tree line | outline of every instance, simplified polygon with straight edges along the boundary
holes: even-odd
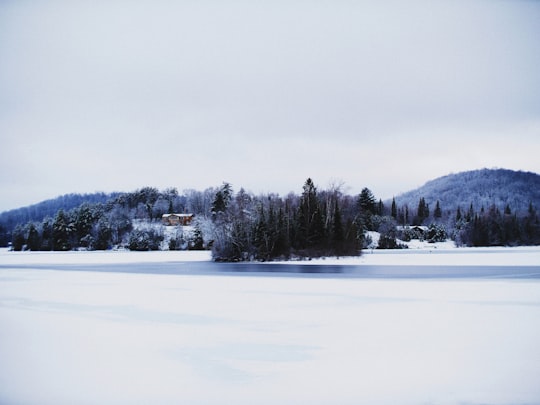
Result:
[[[342,184],[334,184],[323,190],[319,190],[311,178],[304,182],[301,194],[291,193],[283,197],[276,194],[253,195],[242,188],[236,193],[228,182],[202,191],[187,190],[180,194],[175,187],[163,190],[147,187],[128,193],[117,193],[105,202],[85,202],[69,210],[59,209],[54,216],[47,215],[40,221],[33,220],[16,225],[10,234],[12,250],[66,250],[77,249],[100,250],[118,247],[134,250],[183,249],[212,249],[214,259],[226,261],[253,260],[272,260],[281,258],[358,255],[362,248],[371,247],[390,249],[406,247],[402,242],[417,238],[435,242],[452,238],[458,246],[540,245],[540,224],[536,209],[530,201],[527,212],[514,211],[509,204],[502,212],[497,206],[475,208],[472,203],[464,211],[459,205],[456,210],[446,209],[438,199],[432,208],[422,196],[415,206],[401,205],[395,199],[387,206],[367,188],[363,188],[358,196],[352,196],[344,193]],[[163,214],[188,212],[195,215],[194,225],[186,232],[180,227],[171,235],[170,231],[166,236],[161,220]],[[378,232],[380,236],[375,247],[369,231]]]
[[[53,250],[62,251],[82,248],[90,250],[103,250],[115,247],[124,247],[133,250],[157,250],[163,247],[161,243],[164,239],[163,229],[157,225],[164,213],[183,212],[188,209],[204,210],[204,200],[210,201],[211,190],[203,192],[188,190],[185,195],[180,195],[176,189],[172,188],[161,191],[155,188],[146,187],[130,193],[117,193],[104,203],[83,202],[80,206],[67,210],[60,208],[54,216],[46,215],[42,221],[30,221],[24,224],[18,224],[11,233],[12,250]],[[169,244],[174,248],[201,248],[200,233],[195,231],[188,235],[189,240],[181,233]]]

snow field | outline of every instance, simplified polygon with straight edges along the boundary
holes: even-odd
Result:
[[[540,346],[540,283],[536,281],[498,280],[380,280],[213,276],[126,274],[0,268],[0,403],[50,404],[89,403],[290,404],[294,403],[333,404],[540,404]]]

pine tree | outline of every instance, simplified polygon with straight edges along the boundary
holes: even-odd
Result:
[[[358,204],[361,211],[372,214],[372,215],[376,214],[376,200],[373,194],[369,188],[363,188],[358,198]]]
[[[21,225],[17,225],[12,232],[12,249],[15,251],[22,251],[26,243],[26,239],[24,230],[22,226]]]
[[[395,219],[397,219],[397,209],[396,204],[394,196],[392,200],[391,211],[391,216]]]
[[[418,204],[417,215],[417,219],[413,222],[417,222],[419,226],[425,219],[429,217],[429,207],[426,203],[424,198],[422,197],[421,197]]]
[[[108,249],[111,243],[112,236],[112,232],[111,225],[107,219],[103,217],[98,221],[97,228],[97,232],[95,244],[95,249],[100,250],[104,250]]]
[[[92,208],[88,203],[83,203],[79,208],[74,211],[74,229],[76,233],[77,244],[82,238],[86,237],[90,233],[95,221]]]
[[[409,210],[407,205],[405,205],[404,216],[404,221],[403,225],[405,225],[409,224]]]
[[[440,203],[438,199],[436,202],[436,206],[434,212],[434,218],[440,219],[442,216],[442,211],[440,207]]]
[[[72,231],[72,227],[69,220],[67,216],[61,208],[57,214],[54,221],[53,226],[52,232],[53,242],[53,250],[57,250],[64,251],[71,249],[70,238]]]
[[[377,208],[376,207],[376,200],[372,192],[367,188],[363,188],[358,198],[358,202],[359,214],[360,218],[359,225],[365,230],[374,231],[372,219],[373,215],[376,215]]]
[[[231,201],[232,197],[232,188],[230,184],[226,182],[224,182],[220,189],[216,193],[212,205],[211,211],[214,217],[221,213],[225,213]]]
[[[48,251],[52,250],[53,224],[53,220],[50,216],[43,219],[41,226],[42,229],[40,250]]]
[[[27,248],[32,251],[38,251],[40,248],[41,243],[39,233],[37,229],[33,223],[28,224],[28,234],[26,244],[27,244]]]
[[[200,227],[196,226],[195,227],[193,232],[192,243],[190,246],[190,250],[203,250],[204,248],[204,242],[202,233]]]
[[[315,213],[316,213],[318,209],[317,192],[316,188],[311,178],[308,178],[303,186],[303,190],[298,211],[298,220],[297,237],[298,247],[301,249],[308,248],[313,246],[313,237]]]

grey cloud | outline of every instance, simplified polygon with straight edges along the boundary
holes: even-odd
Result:
[[[272,150],[272,163],[284,173],[329,172],[329,177],[342,177],[351,182],[384,182],[388,190],[403,184],[389,184],[392,173],[355,174],[363,148],[373,151],[361,167],[394,167],[401,151],[415,152],[410,145],[427,137],[441,166],[433,169],[440,176],[454,170],[443,147],[451,136],[456,144],[469,144],[472,149],[484,147],[486,155],[507,163],[511,160],[500,153],[509,134],[530,145],[538,145],[536,130],[540,112],[540,41],[540,5],[536,2],[491,1],[403,2],[294,1],[290,2],[200,2],[146,1],[76,2],[53,0],[40,2],[5,2],[0,5],[0,126],[2,145],[0,169],[12,178],[17,177],[21,162],[26,162],[37,183],[37,171],[48,173],[49,183],[58,193],[71,192],[78,176],[88,177],[87,186],[118,189],[153,180],[138,163],[141,159],[161,170],[159,182],[177,186],[178,176],[167,174],[204,162],[199,175],[189,174],[190,186],[206,187],[214,179],[213,166],[221,167],[220,176],[230,175],[240,185],[287,183],[286,175],[273,179],[269,163],[256,179],[244,165],[261,163],[247,155],[257,156],[261,144]],[[161,144],[190,146],[196,155],[179,158],[170,171],[158,152]],[[62,156],[61,150],[78,159],[63,162],[74,165],[63,180],[61,158],[51,162],[43,156]],[[129,179],[102,176],[110,167],[131,167]],[[520,158],[525,170],[540,171],[528,147]],[[311,163],[295,155],[301,146],[317,158]],[[14,200],[19,192],[6,187],[4,201]],[[348,163],[338,155],[351,150]],[[489,131],[493,144],[484,142]],[[477,164],[492,161],[483,157]],[[516,128],[527,128],[515,135]],[[93,173],[100,174],[90,182]]]

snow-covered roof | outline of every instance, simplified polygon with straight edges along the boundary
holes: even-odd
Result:
[[[409,229],[419,229],[423,231],[428,231],[429,229],[429,227],[425,226],[411,225],[408,225],[404,226],[396,226],[397,231],[401,231]]]
[[[182,214],[172,213],[170,214],[164,214],[163,213],[162,218],[167,218],[171,216],[175,216],[183,218],[187,217],[191,217],[195,215],[193,214]]]

